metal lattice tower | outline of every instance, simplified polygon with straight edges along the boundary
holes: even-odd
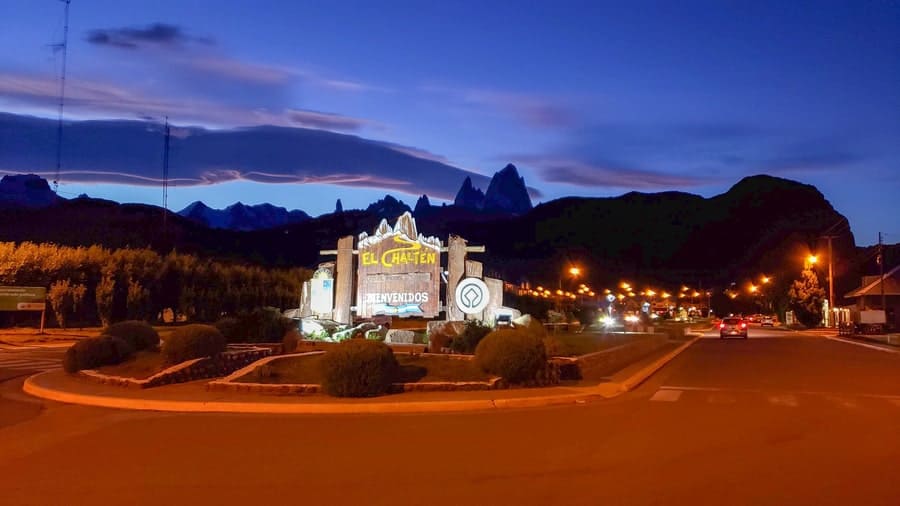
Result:
[[[58,112],[56,163],[55,172],[53,182],[53,191],[58,194],[58,190],[61,168],[62,140],[63,126],[63,118],[65,95],[66,76],[68,35],[69,21],[69,9],[71,0],[61,0],[65,5],[63,40],[62,43],[54,46],[62,50],[62,66],[61,70]]]

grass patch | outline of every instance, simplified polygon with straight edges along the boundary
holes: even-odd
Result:
[[[148,351],[144,350],[138,352],[131,358],[119,364],[100,367],[98,371],[103,374],[113,376],[125,377],[137,379],[145,379],[163,370],[167,367],[164,363],[162,354],[157,351]]]
[[[477,368],[473,360],[458,359],[446,356],[400,355],[396,355],[400,368],[399,377],[395,382],[411,383],[416,382],[440,382],[487,381],[492,377]]]
[[[583,355],[600,351],[618,346],[634,340],[633,335],[611,333],[607,334],[583,333],[551,333],[549,336],[557,339],[559,343],[558,352],[556,355],[573,357]]]
[[[471,360],[458,359],[447,356],[430,356],[397,354],[396,358],[400,366],[397,376],[392,382],[399,383],[459,381],[488,381],[491,376],[479,370]],[[235,380],[240,383],[293,384],[321,384],[322,380],[320,364],[324,354],[280,358],[271,362]]]

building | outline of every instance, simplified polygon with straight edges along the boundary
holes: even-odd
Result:
[[[845,299],[856,299],[856,304],[851,308],[858,311],[867,310],[886,310],[886,321],[889,327],[900,328],[900,264],[884,274],[883,290],[881,275],[867,276],[862,277],[861,286],[845,295]],[[882,307],[882,294],[883,292],[886,307]]]

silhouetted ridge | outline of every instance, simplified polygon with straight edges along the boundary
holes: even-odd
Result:
[[[509,164],[494,175],[485,194],[483,209],[488,212],[497,212],[517,214],[524,214],[532,209],[532,204],[524,181],[513,164]]]

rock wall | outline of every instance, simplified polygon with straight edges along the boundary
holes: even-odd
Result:
[[[227,351],[216,357],[201,358],[187,361],[168,368],[146,379],[139,379],[105,375],[93,370],[80,371],[80,375],[100,383],[112,385],[136,388],[147,388],[229,375],[233,372],[272,354],[271,350],[267,348],[253,348],[241,350]]]

